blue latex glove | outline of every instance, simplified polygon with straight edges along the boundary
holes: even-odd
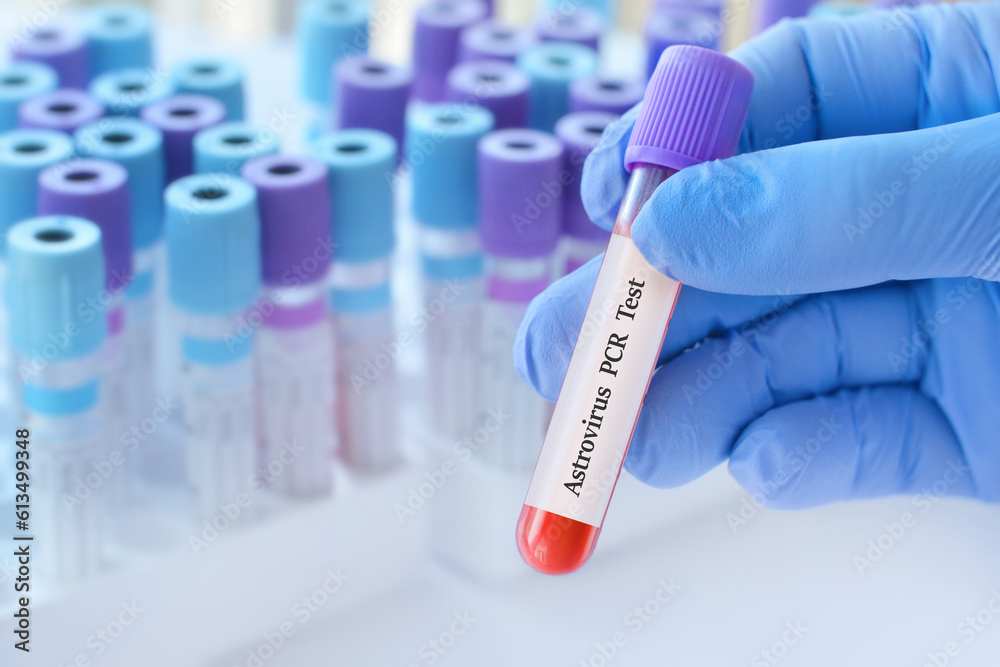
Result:
[[[1000,294],[1000,269],[1000,3],[928,6],[912,11],[876,12],[843,21],[786,21],[731,54],[755,73],[755,90],[739,156],[686,169],[662,184],[635,222],[631,233],[639,249],[657,268],[684,284],[628,455],[625,468],[641,480],[660,488],[685,484],[728,459],[731,474],[758,499],[776,508],[799,508],[852,498],[926,492],[1000,500]],[[522,377],[550,401],[557,397],[599,268],[599,258],[555,284],[533,302],[518,337],[514,360]],[[609,130],[587,163],[583,181],[587,209],[598,224],[610,229],[627,181],[621,160],[636,113],[634,109]]]

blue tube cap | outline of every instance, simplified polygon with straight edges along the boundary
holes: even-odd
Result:
[[[165,180],[162,133],[157,129],[141,121],[131,118],[108,118],[83,126],[74,135],[78,155],[114,161],[124,167],[128,173],[128,185],[131,209],[133,250],[139,250],[149,247],[161,238],[163,225],[163,191]]]
[[[551,133],[559,119],[568,112],[569,83],[593,73],[597,66],[597,54],[593,49],[577,44],[561,42],[544,42],[524,52],[517,59],[518,66],[527,73],[532,82],[529,92],[529,127]]]
[[[331,100],[332,67],[337,61],[345,56],[368,52],[368,29],[369,11],[367,2],[363,0],[307,0],[300,5],[297,22],[297,35],[300,51],[300,85],[303,96],[309,101],[324,105],[329,104]]]
[[[241,178],[232,178],[222,186],[212,173],[181,178],[166,189],[166,237],[168,261],[169,293],[172,302],[183,311],[200,315],[225,315],[239,312],[251,307],[261,286],[260,225],[255,188]]]
[[[257,126],[243,122],[227,122],[201,131],[194,136],[194,173],[222,173],[234,176],[239,175],[244,164],[255,158],[278,153],[280,146],[277,134],[268,128]]]
[[[175,66],[173,76],[176,92],[181,94],[190,93],[206,95],[216,98],[226,107],[226,118],[230,121],[240,121],[244,119],[244,71],[240,64],[234,61],[220,58],[201,58],[184,61]]]
[[[479,139],[494,128],[493,115],[486,109],[458,104],[435,104],[412,108],[407,117],[407,135],[406,158],[412,169],[412,204],[414,217],[421,225],[448,230],[475,230],[478,218],[477,185],[477,146]]]
[[[91,78],[117,70],[136,68],[150,68],[153,62],[152,47],[153,19],[151,13],[141,6],[129,4],[106,4],[85,10],[83,18],[84,31],[87,41]]]
[[[93,97],[103,104],[109,116],[129,116],[138,117],[140,110],[144,107],[173,95],[173,83],[166,76],[149,69],[125,69],[110,72],[97,77],[91,84],[89,91]]]
[[[6,132],[17,128],[19,121],[19,106],[24,101],[55,90],[58,84],[58,76],[55,70],[47,65],[25,61],[11,63],[0,69],[0,132]]]
[[[69,216],[48,216],[29,219],[14,226],[8,236],[7,265],[8,269],[7,302],[9,310],[11,343],[18,354],[29,358],[39,354],[51,361],[63,361],[83,357],[97,352],[106,337],[106,316],[82,317],[79,309],[99,299],[104,288],[104,261],[101,249],[101,231],[96,225],[83,219]]]
[[[395,140],[389,135],[380,131],[364,129],[350,129],[324,135],[312,146],[313,155],[328,165],[331,200],[331,233],[336,247],[337,261],[356,263],[378,260],[390,256],[395,246],[393,184],[396,164],[397,146]]]

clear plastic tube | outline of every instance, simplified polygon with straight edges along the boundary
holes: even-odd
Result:
[[[130,423],[132,416],[132,379],[129,374],[128,361],[127,335],[124,330],[125,310],[120,297],[108,312],[108,335],[99,354],[102,374],[105,409],[105,458],[109,457],[120,448],[120,439]],[[119,468],[111,474],[106,499],[109,510],[114,513],[128,508],[131,495],[132,464],[127,455]]]
[[[587,312],[517,526],[517,545],[524,560],[535,569],[546,574],[568,573],[580,567],[593,552],[661,346],[681,285],[656,271],[635,248],[630,235],[633,220],[657,187],[676,171],[666,168],[638,163],[633,170]]]
[[[162,243],[158,243],[151,247],[135,252],[133,259],[134,282],[126,290],[125,318],[126,322],[125,337],[127,374],[130,380],[131,404],[130,423],[136,424],[148,416],[154,407],[157,389],[155,369],[157,358],[157,300],[156,287],[161,269]]]

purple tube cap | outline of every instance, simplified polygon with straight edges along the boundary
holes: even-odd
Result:
[[[520,28],[493,20],[488,20],[467,28],[462,32],[460,40],[459,61],[464,62],[486,60],[503,60],[514,63],[518,54],[537,43],[537,37],[532,31]]]
[[[19,109],[19,125],[23,128],[49,129],[62,131],[71,134],[81,126],[99,119],[104,116],[105,110],[102,104],[84,91],[73,89],[60,89],[23,102]]]
[[[576,79],[570,83],[569,96],[569,112],[600,111],[621,115],[642,100],[645,89],[643,80],[603,75],[595,75]]]
[[[536,258],[548,256],[555,250],[560,234],[564,191],[568,178],[563,169],[564,150],[561,142],[550,134],[531,129],[507,129],[490,133],[480,140],[478,148],[478,186],[481,235],[484,248],[488,254],[509,258]]]
[[[59,76],[59,84],[61,88],[85,89],[88,84],[89,73],[86,42],[82,33],[68,26],[46,26],[32,32],[24,37],[16,37],[11,54],[13,60],[33,61],[46,64],[54,68]]]
[[[531,83],[529,77],[516,65],[503,61],[484,60],[458,64],[448,75],[448,96],[451,101],[455,102],[481,106],[493,113],[496,129],[503,129],[525,127],[528,119],[528,96]]]
[[[558,8],[547,10],[542,14],[537,23],[537,33],[542,41],[556,41],[578,43],[598,51],[600,38],[605,28],[605,21],[598,12],[590,8],[579,6],[574,6],[571,11],[563,11]]]
[[[679,170],[698,163],[733,156],[747,116],[753,84],[753,76],[749,69],[731,58],[710,50],[692,46],[673,46],[664,51],[649,83],[625,155],[625,166],[629,171],[636,163],[646,163]]]
[[[568,114],[559,120],[555,128],[555,134],[563,143],[565,150],[565,169],[573,181],[568,185],[563,214],[563,233],[572,237],[591,240],[604,239],[608,238],[608,233],[593,223],[585,211],[580,194],[581,175],[587,155],[597,146],[606,127],[618,119],[618,115],[599,111],[585,111]]]
[[[200,130],[220,123],[225,119],[226,111],[224,105],[216,99],[205,95],[184,94],[174,96],[147,106],[142,109],[141,116],[143,120],[167,133],[168,132],[192,134]]]
[[[443,100],[446,92],[445,79],[448,72],[458,60],[461,31],[486,17],[486,6],[478,0],[434,0],[417,7],[413,55],[415,75],[413,90],[414,97],[423,101],[434,102]]]
[[[315,283],[324,280],[331,260],[330,215],[330,202],[328,186],[328,169],[324,163],[311,158],[273,155],[254,159],[243,166],[242,177],[256,187],[261,225],[261,241],[263,282],[268,285],[290,287],[304,283]]]
[[[356,55],[341,59],[336,65],[334,75],[337,92],[338,120],[339,129],[364,128],[380,130],[389,134],[402,146],[405,123],[405,111],[413,80],[413,75],[410,69],[393,65],[364,55]]]
[[[39,174],[38,215],[68,215],[83,218],[98,225],[102,233],[102,246],[105,257],[106,285],[111,291],[120,291],[130,282],[132,271],[132,254],[130,204],[126,170],[117,163],[99,159],[77,159],[45,169]]]

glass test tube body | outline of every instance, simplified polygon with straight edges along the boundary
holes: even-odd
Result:
[[[530,301],[550,284],[553,268],[553,257],[515,259],[486,256],[486,298],[483,306],[482,371],[483,378],[479,419],[480,425],[490,410],[515,415],[502,431],[502,441],[479,450],[481,459],[494,466],[510,471],[528,470],[537,459],[539,444],[544,436],[551,414],[551,404],[540,397],[517,376],[511,353],[517,333]]]
[[[595,546],[659,352],[681,285],[654,270],[636,249],[630,238],[631,223],[653,192],[675,170],[640,163],[634,168],[587,312],[517,526],[517,544],[522,557],[537,571],[558,575],[578,569],[589,557]]]
[[[257,336],[256,345],[264,448],[258,464],[258,472],[270,487],[289,497],[300,498],[315,498],[329,495],[332,487],[331,459],[334,448],[334,375],[331,325],[324,286],[320,284],[311,286],[267,288],[260,307],[268,310]]]
[[[257,424],[254,403],[253,331],[243,315],[207,316],[181,313],[182,368],[180,380],[189,480],[196,494],[197,509],[203,517],[220,511],[220,504],[234,501],[236,496],[251,489],[256,467]]]

